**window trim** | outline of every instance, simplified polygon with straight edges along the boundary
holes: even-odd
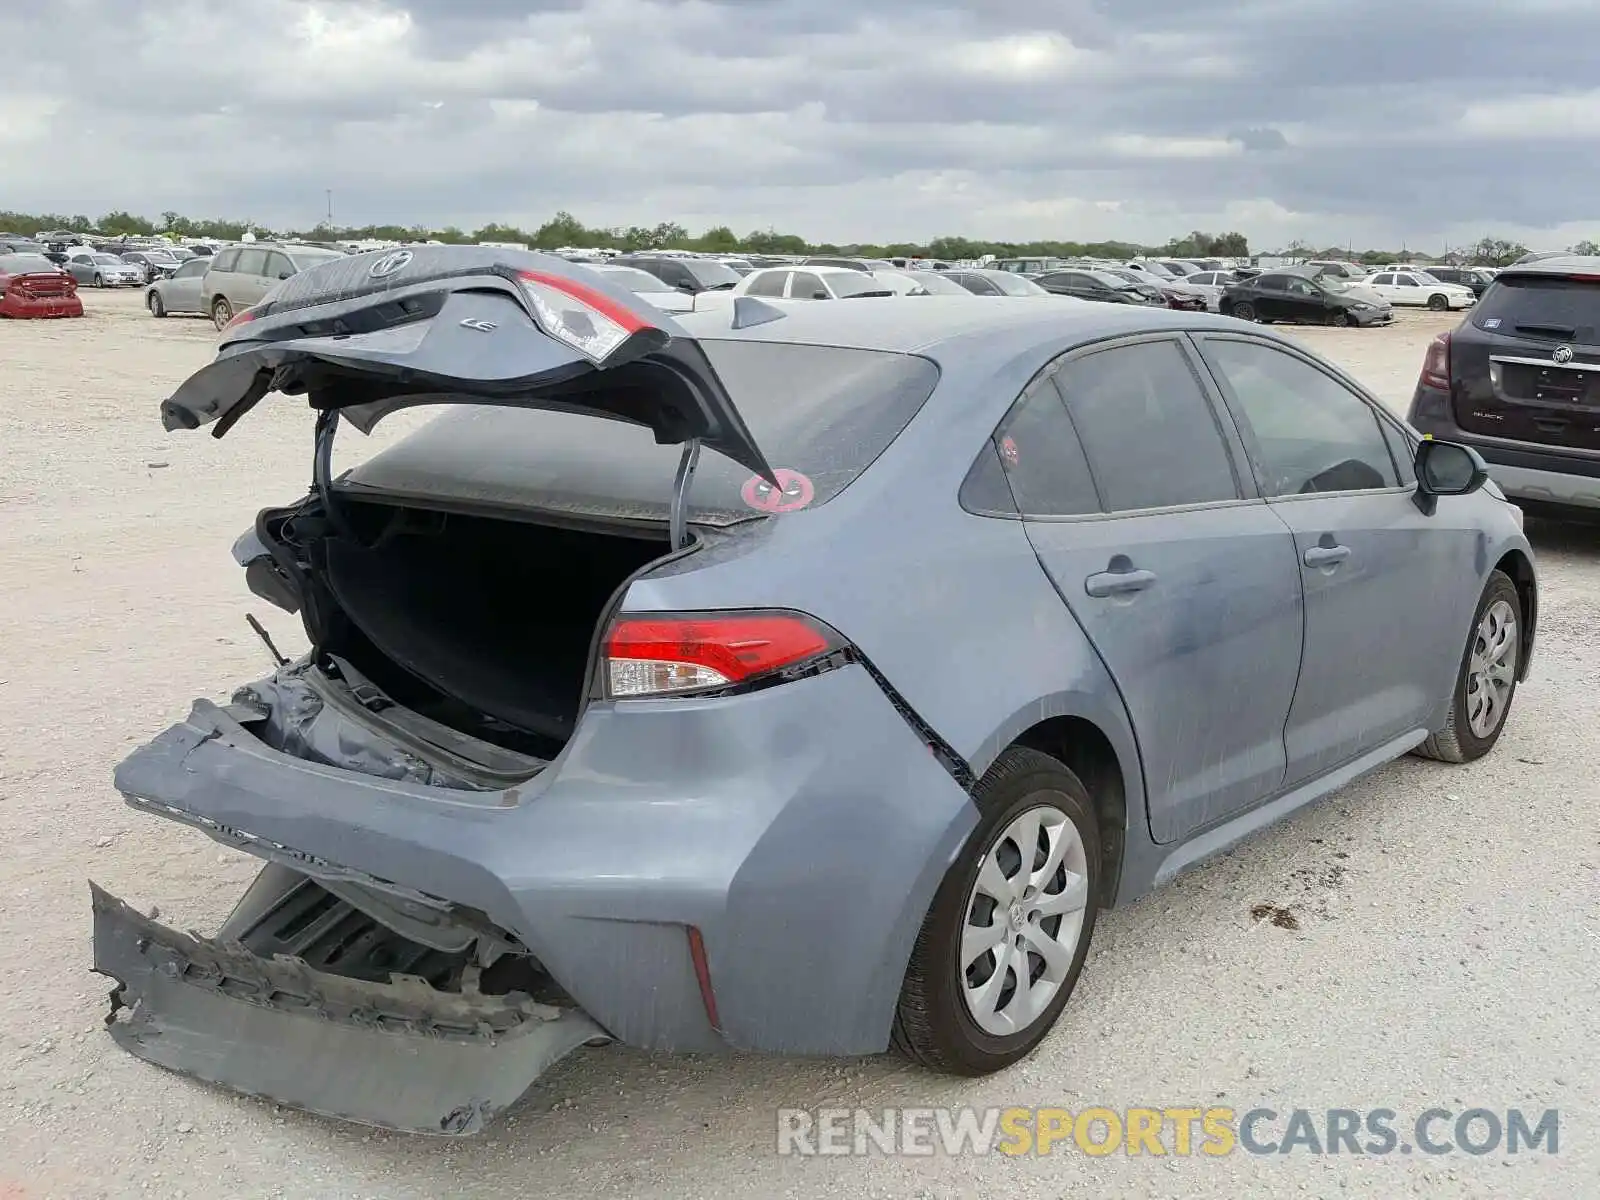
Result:
[[[1258,493],[1263,500],[1275,504],[1338,497],[1356,497],[1382,495],[1412,495],[1416,485],[1403,483],[1403,472],[1395,461],[1392,446],[1380,427],[1378,432],[1398,484],[1380,488],[1268,495],[1265,488],[1265,477],[1254,432],[1223,373],[1213,367],[1205,352],[1205,345],[1212,342],[1240,342],[1260,346],[1286,355],[1319,372],[1351,394],[1380,425],[1386,419],[1395,424],[1382,405],[1341,372],[1337,373],[1293,346],[1270,338],[1239,333],[1206,331],[1185,334],[1195,344],[1197,353],[1238,430]],[[1415,447],[1415,438],[1401,426],[1401,433]]]
[[[1237,507],[1266,503],[1247,450],[1233,415],[1189,335],[1182,331],[1156,331],[1109,337],[1074,347],[1056,356],[1029,377],[985,439],[983,447],[975,454],[958,488],[958,504],[971,515],[1031,522],[1090,522]],[[960,499],[960,491],[977,468],[977,458],[986,453],[999,454],[997,438],[1035,385],[1048,380],[1055,387],[1068,421],[1084,455],[1097,496],[1104,496],[1094,475],[1094,465],[1076,427],[1070,407],[1056,377],[1072,363],[1093,354],[1158,342],[1174,343],[1194,376],[1222,442],[1237,494],[1233,499],[1076,514],[1042,514],[989,512],[969,508]]]

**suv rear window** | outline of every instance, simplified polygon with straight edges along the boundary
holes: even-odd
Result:
[[[1473,310],[1471,318],[1474,325],[1485,330],[1518,336],[1594,344],[1600,327],[1600,278],[1575,278],[1563,276],[1501,274],[1490,286]]]
[[[472,406],[449,408],[428,427],[358,467],[345,477],[344,485],[427,499],[469,501],[493,507],[508,505],[604,517],[666,520],[681,447],[658,445],[645,427],[570,413]],[[772,467],[803,475],[813,495],[809,507],[828,502],[870,466],[919,412],[938,382],[938,368],[927,358],[893,352],[731,339],[700,342]],[[713,451],[704,451],[687,495],[691,518],[708,524],[727,524],[768,511],[768,498],[749,470]]]

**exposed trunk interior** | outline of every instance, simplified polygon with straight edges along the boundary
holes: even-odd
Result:
[[[668,552],[668,537],[603,533],[340,498],[339,510],[358,537],[330,536],[321,541],[320,572],[338,610],[321,620],[321,649],[346,659],[399,703],[462,732],[533,755],[552,758],[570,736],[582,707],[587,659],[599,623],[613,595],[628,576]]]

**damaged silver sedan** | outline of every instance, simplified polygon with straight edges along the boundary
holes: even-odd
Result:
[[[301,618],[311,650],[235,690],[226,704],[205,701],[116,766],[115,786],[129,804],[262,859],[262,872],[214,938],[175,933],[94,888],[94,969],[113,977],[111,1035],[150,1063],[298,1108],[398,1130],[458,1136],[482,1130],[560,1056],[606,1040],[648,1050],[856,1056],[896,1049],[929,1069],[974,1077],[1017,1063],[1052,1030],[1082,974],[1097,916],[1404,753],[1464,763],[1492,751],[1533,653],[1538,579],[1518,515],[1467,448],[1419,439],[1329,366],[1274,334],[1197,312],[958,296],[780,307],[753,298],[677,320],[582,266],[494,248],[420,246],[332,262],[295,275],[224,329],[217,356],[163,403],[165,427],[225,433],[261,402],[309,405],[310,491],[260,515],[233,547],[253,594]],[[441,409],[435,421],[335,478],[333,436],[413,405]],[[1314,421],[1275,420],[1278,396],[1315,395]]]

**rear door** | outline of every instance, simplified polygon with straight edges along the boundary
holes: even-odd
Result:
[[[1252,301],[1259,316],[1267,320],[1288,319],[1292,316],[1287,290],[1289,277],[1281,275],[1266,275],[1254,280]]]
[[[1470,497],[1442,498],[1434,515],[1426,516],[1415,506],[1408,463],[1409,437],[1373,404],[1309,358],[1278,343],[1239,335],[1205,334],[1197,340],[1245,439],[1261,492],[1292,531],[1305,598],[1305,645],[1299,681],[1284,733],[1290,786],[1306,781],[1427,723],[1451,686],[1478,591],[1478,535]]]
[[[1600,456],[1600,275],[1502,272],[1451,338],[1452,405],[1456,422],[1462,430],[1476,435],[1536,443],[1574,452],[1580,456]]]
[[[269,286],[265,276],[268,256],[266,249],[256,248],[246,248],[241,250],[233,270],[228,279],[226,293],[236,309],[252,307],[265,296]]]
[[[1301,592],[1291,536],[1245,478],[1237,435],[1205,390],[1190,349],[1181,335],[1130,340],[1070,355],[1027,396],[1031,423],[1054,433],[1012,428],[1001,448],[1015,475],[1043,462],[1046,480],[1017,488],[1017,502],[1038,558],[1111,673],[1133,722],[1144,766],[1151,834],[1158,842],[1174,841],[1264,800],[1281,787],[1286,767],[1283,731],[1299,668],[1302,631]]]

